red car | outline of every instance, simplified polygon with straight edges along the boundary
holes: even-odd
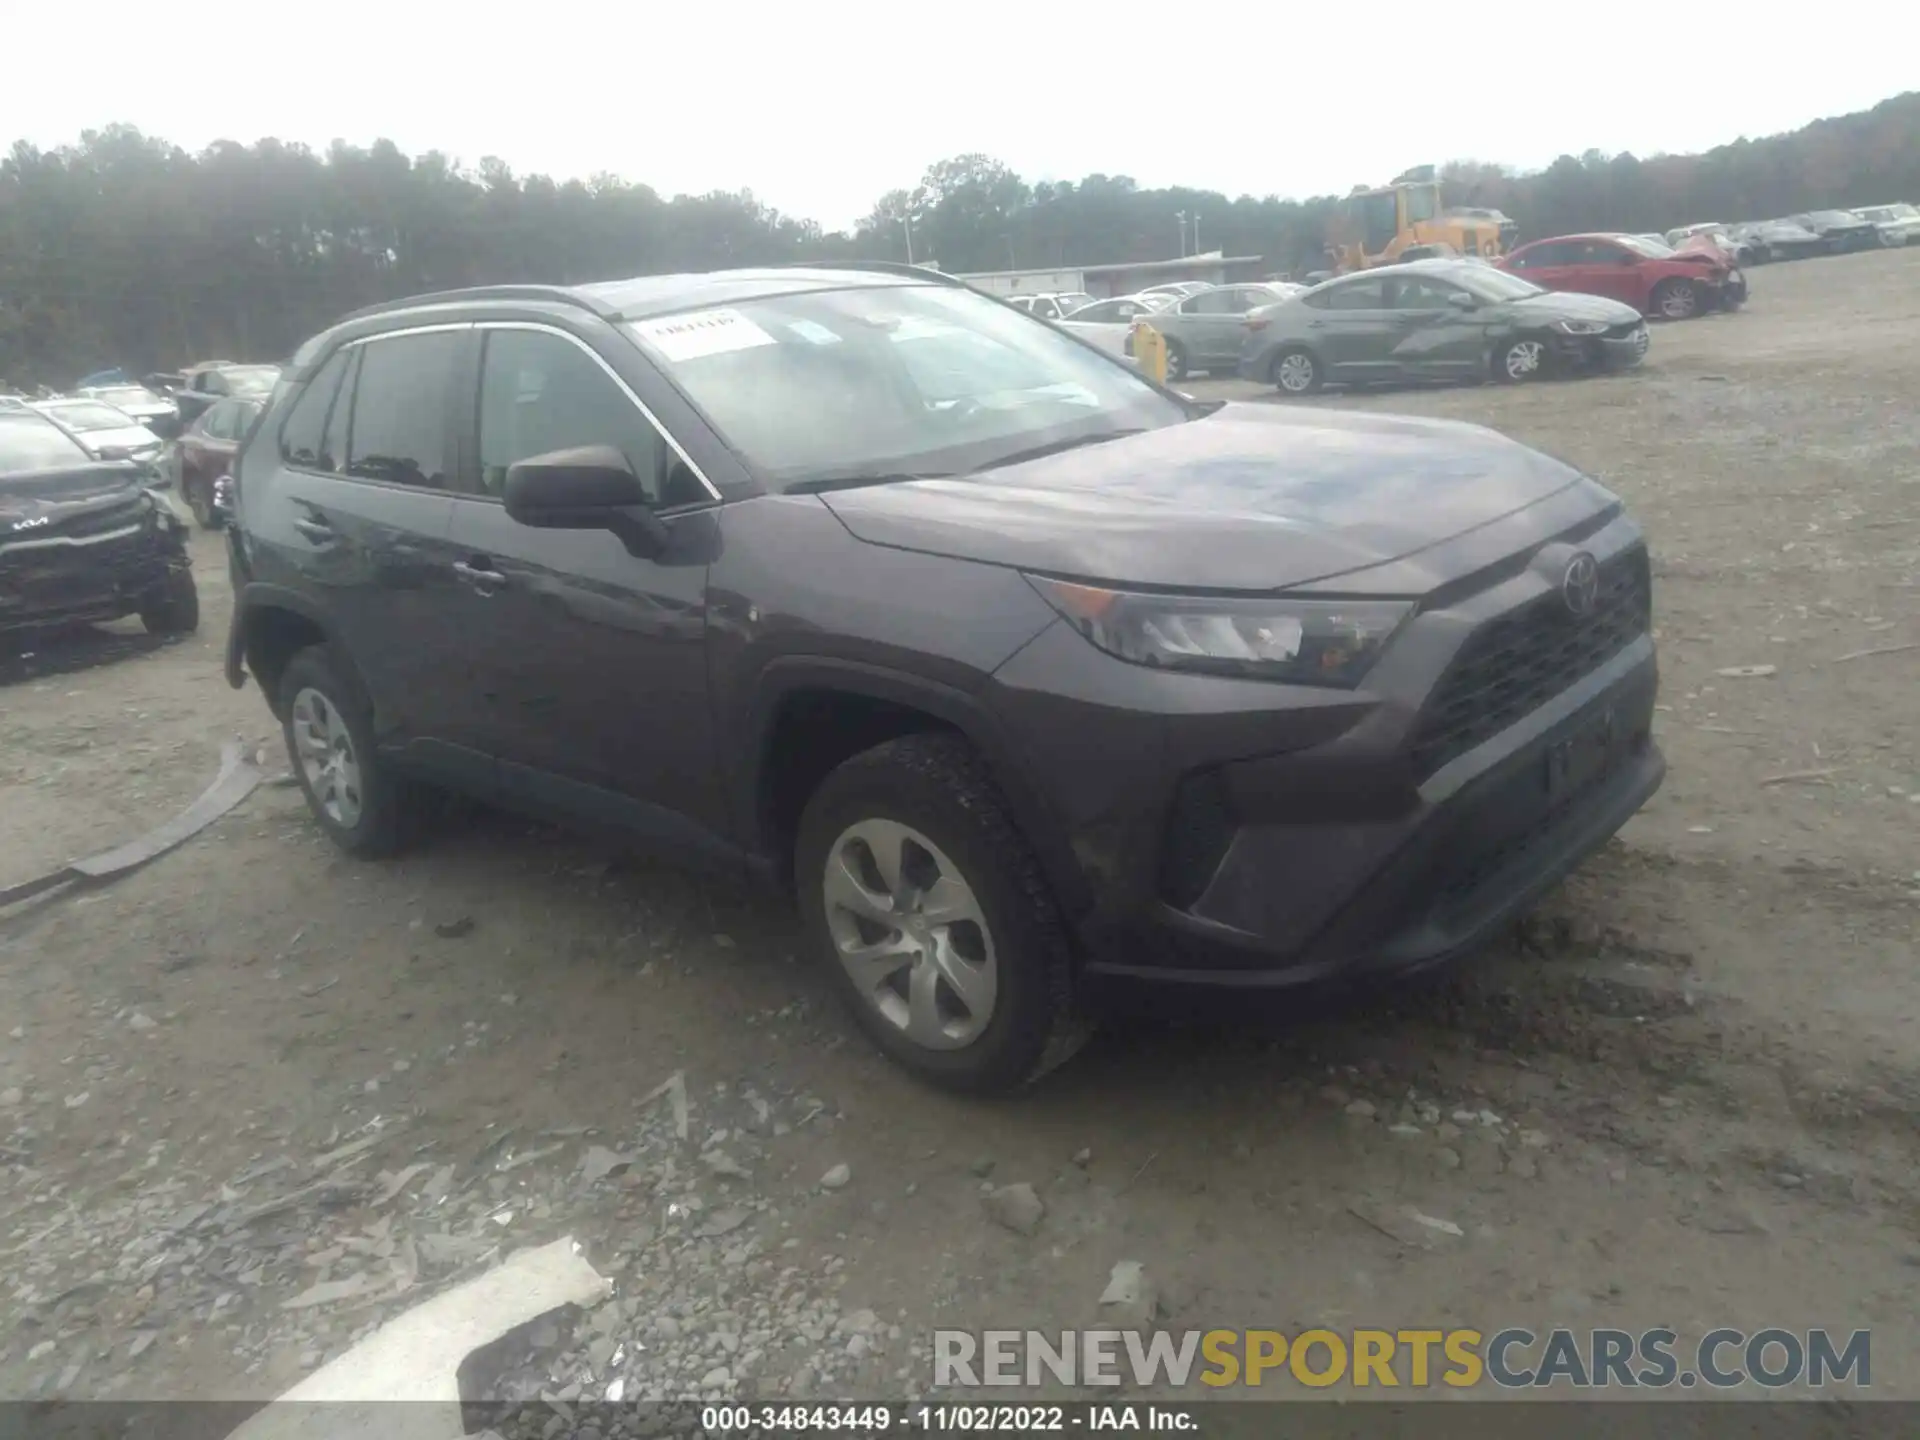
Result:
[[[186,428],[175,445],[176,491],[203,528],[217,529],[221,521],[214,502],[215,482],[228,474],[233,457],[265,403],[264,398],[232,397],[217,401]]]
[[[1709,244],[1681,252],[1645,237],[1616,234],[1586,234],[1539,240],[1519,247],[1497,262],[1502,267],[1550,290],[1588,292],[1629,303],[1645,314],[1672,320],[1687,319],[1713,309],[1734,309],[1748,297],[1745,278],[1724,252]]]

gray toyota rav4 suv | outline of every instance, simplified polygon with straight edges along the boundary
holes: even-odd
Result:
[[[1617,497],[1571,467],[1476,426],[1369,413],[1194,402],[1009,306],[924,270],[866,266],[756,270],[440,293],[356,313],[301,348],[239,456],[232,483],[230,682],[252,674],[274,708],[317,822],[349,852],[384,855],[405,842],[425,791],[442,786],[559,819],[613,826],[668,856],[761,874],[795,893],[810,942],[868,1035],[904,1067],[958,1089],[1007,1089],[1065,1057],[1108,988],[1143,984],[1247,991],[1428,966],[1470,949],[1614,834],[1659,786],[1648,553]]]

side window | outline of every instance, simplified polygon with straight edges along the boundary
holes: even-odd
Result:
[[[230,388],[224,376],[217,372],[206,372],[203,376],[203,390],[207,393],[219,396],[227,396],[230,392]]]
[[[1565,242],[1543,242],[1526,251],[1516,263],[1517,268],[1545,268],[1577,263],[1575,247]]]
[[[1218,316],[1236,314],[1247,308],[1245,302],[1237,299],[1237,292],[1224,289],[1201,292],[1182,302],[1180,308],[1182,313]]]
[[[447,407],[461,336],[454,331],[371,340],[359,347],[362,353],[354,386],[343,473],[354,477],[430,489],[445,488],[451,469],[447,448]]]
[[[1074,313],[1072,318],[1078,321],[1089,323],[1111,323],[1126,318],[1121,312],[1121,303],[1116,301],[1105,301],[1088,306]]]
[[[1352,282],[1331,288],[1323,297],[1322,308],[1337,310],[1377,310],[1386,308],[1385,282],[1377,278]]]
[[[234,438],[234,403],[230,399],[215,403],[207,412],[203,427],[204,433],[210,438],[221,440],[230,440]]]
[[[546,332],[500,329],[486,334],[479,402],[479,452],[482,484],[487,494],[502,494],[508,468],[518,461],[549,452],[591,445],[607,445],[619,450],[654,502],[660,502],[660,480],[668,448],[650,422],[592,356],[570,341]],[[699,497],[692,492],[670,497],[674,504]]]
[[[358,351],[339,351],[316,373],[296,399],[281,428],[280,453],[284,463],[309,469],[332,470],[340,450],[326,445],[328,417],[339,389],[341,377]],[[345,403],[339,407],[344,414]]]
[[[1426,278],[1402,278],[1396,282],[1392,306],[1397,310],[1428,311],[1444,310],[1450,305],[1449,294],[1455,288]]]
[[[1050,298],[1041,298],[1034,301],[1029,312],[1040,318],[1051,320],[1059,318],[1060,312],[1057,303]]]

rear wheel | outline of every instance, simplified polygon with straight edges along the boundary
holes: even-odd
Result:
[[[1682,320],[1691,318],[1698,312],[1700,305],[1698,290],[1692,281],[1679,278],[1670,278],[1660,282],[1651,293],[1651,302],[1656,313],[1668,320]]]
[[[1303,395],[1318,392],[1325,380],[1315,355],[1303,348],[1290,348],[1280,352],[1271,363],[1271,380],[1280,391],[1289,395]]]
[[[190,569],[182,568],[168,572],[167,578],[144,598],[138,613],[146,630],[154,635],[175,635],[191,633],[197,629],[199,621],[199,603],[196,584]]]
[[[1181,380],[1187,376],[1188,359],[1185,349],[1177,341],[1170,340],[1166,342],[1166,381],[1171,382]]]
[[[807,934],[857,1024],[895,1063],[938,1085],[975,1094],[1015,1090],[1070,1057],[1087,1035],[1071,1011],[1071,951],[1050,890],[978,754],[958,735],[921,734],[902,737],[855,756],[830,774],[807,804],[796,843],[795,876]]]
[[[1494,358],[1494,375],[1497,380],[1507,383],[1523,383],[1541,378],[1546,372],[1548,361],[1547,342],[1536,336],[1521,336],[1507,342],[1498,349]]]
[[[288,662],[280,680],[279,703],[289,760],[314,816],[336,845],[355,856],[372,858],[395,854],[412,835],[422,806],[420,788],[394,774],[373,747],[369,704],[326,646],[315,645],[300,651]]]

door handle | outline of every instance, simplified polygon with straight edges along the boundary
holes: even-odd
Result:
[[[451,567],[458,578],[482,595],[489,595],[507,584],[507,576],[490,568],[482,557],[475,557],[479,564],[455,561]]]
[[[310,542],[316,545],[324,545],[332,543],[338,538],[330,525],[319,519],[302,517],[292,521],[293,528]]]

